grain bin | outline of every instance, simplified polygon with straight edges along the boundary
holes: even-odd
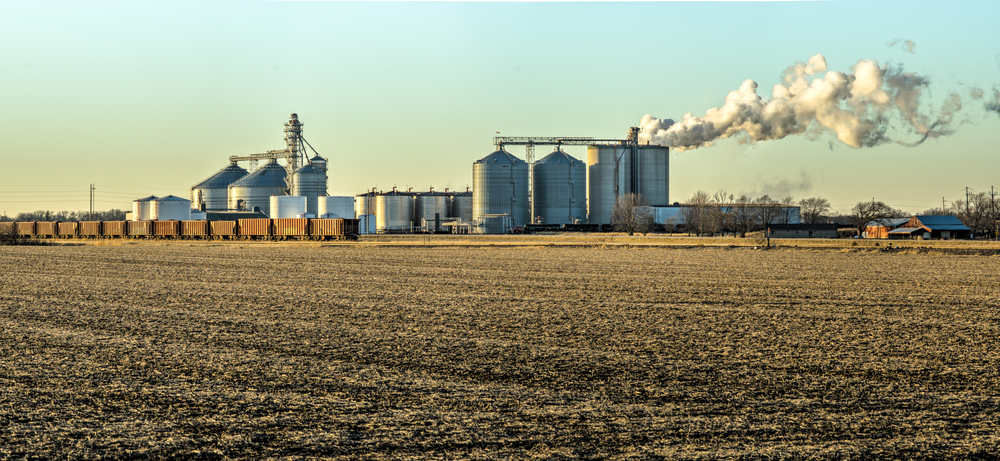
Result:
[[[434,220],[436,215],[443,219],[452,216],[449,212],[449,194],[445,193],[431,191],[418,194],[414,197],[414,222],[419,225],[421,219]]]
[[[167,196],[158,198],[151,202],[151,210],[149,219],[161,221],[176,220],[189,220],[191,212],[191,201],[177,196],[169,195]]]
[[[269,200],[270,212],[269,217],[275,219],[283,219],[296,218],[299,214],[306,213],[305,209],[307,205],[307,198],[300,196],[271,196]]]
[[[270,216],[270,196],[275,195],[287,195],[287,186],[285,181],[287,174],[285,168],[280,165],[273,159],[262,167],[233,183],[229,187],[229,209],[239,209],[241,204],[244,210],[250,210],[258,206],[265,215]]]
[[[228,186],[247,175],[247,170],[232,162],[230,165],[220,170],[208,178],[197,184],[191,188],[191,198],[192,205],[196,208],[200,208],[203,203],[205,210],[226,210],[228,207]]]
[[[158,198],[155,196],[148,196],[148,197],[137,199],[133,201],[132,220],[149,220],[152,212],[152,203]]]
[[[413,224],[413,204],[411,194],[400,192],[394,190],[391,192],[383,193],[376,196],[376,226],[379,231],[384,231],[387,229],[400,229],[405,228],[408,230]]]
[[[378,194],[373,191],[372,192],[368,192],[356,196],[354,200],[354,216],[360,216],[366,214],[374,214],[376,206],[376,198]]]
[[[312,164],[308,164],[298,169],[293,173],[293,177],[290,195],[306,197],[307,203],[305,212],[317,214],[318,209],[318,196],[326,196],[327,186],[327,178],[326,173]]]
[[[649,206],[665,206],[670,205],[669,198],[669,152],[668,147],[655,145],[639,145],[635,162],[637,184],[633,184],[633,190],[641,195]]]
[[[514,227],[530,223],[529,188],[529,169],[526,163],[501,148],[474,163],[473,168],[473,221],[481,221],[486,233],[502,233],[506,230],[504,220]],[[483,215],[507,215],[509,220],[487,218]]]
[[[318,212],[317,216],[323,216],[329,214],[334,214],[341,218],[347,218],[349,219],[354,217],[354,197],[348,196],[320,196],[318,199]]]
[[[588,214],[588,223],[595,224],[610,224],[612,212],[617,196],[631,193],[631,158],[629,145],[594,145],[588,146],[587,158],[588,174],[587,192]]]
[[[455,193],[452,195],[450,216],[458,218],[464,222],[471,222],[473,213],[473,193],[468,190],[464,192]]]
[[[584,163],[558,149],[532,164],[532,219],[541,219],[540,224],[571,224],[587,218],[586,199],[586,167]]]

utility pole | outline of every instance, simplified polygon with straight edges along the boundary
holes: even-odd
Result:
[[[966,200],[965,204],[966,208],[966,214],[968,217],[969,213],[969,189],[967,185],[966,190]]]
[[[93,222],[94,204],[94,197],[95,187],[93,183],[90,186],[90,207],[89,220]]]
[[[942,213],[946,213],[945,201],[945,197],[942,197]]]

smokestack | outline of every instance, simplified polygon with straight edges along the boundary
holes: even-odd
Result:
[[[860,60],[852,69],[853,73],[827,71],[826,59],[818,53],[805,63],[796,63],[783,73],[782,82],[773,86],[771,97],[766,103],[757,94],[758,83],[748,79],[736,90],[728,94],[722,107],[709,109],[704,116],[684,115],[680,121],[644,116],[641,121],[641,139],[672,147],[678,151],[710,146],[718,139],[736,136],[747,142],[782,139],[787,136],[803,134],[811,125],[830,131],[843,143],[854,148],[868,147],[893,142],[908,146],[918,145],[928,138],[933,138],[953,133],[950,127],[956,113],[963,107],[957,94],[951,93],[938,115],[933,117],[921,112],[921,94],[930,83],[929,79],[896,66],[881,66],[874,60]],[[894,139],[889,129],[901,125],[910,127],[921,138],[913,143]]]

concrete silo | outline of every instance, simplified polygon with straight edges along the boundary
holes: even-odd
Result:
[[[507,225],[516,226],[530,223],[529,188],[529,169],[526,163],[500,148],[500,149],[475,162],[473,166],[473,220],[479,222],[486,233],[504,233]],[[500,216],[506,214],[506,218]]]
[[[270,217],[270,196],[275,195],[288,195],[286,181],[287,174],[286,169],[278,164],[274,158],[262,167],[233,183],[229,187],[229,209],[242,209],[251,210],[255,207],[259,207],[264,214]]]
[[[197,184],[191,188],[191,198],[192,206],[199,208],[203,205],[205,210],[226,210],[228,207],[228,186],[248,174],[247,170],[232,162],[230,165],[220,170],[208,178]]]
[[[587,168],[584,163],[558,149],[532,164],[532,219],[541,219],[542,224],[571,224],[577,220],[586,221],[587,216],[586,197],[587,186],[586,181]]]

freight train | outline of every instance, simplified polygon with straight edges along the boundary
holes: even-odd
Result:
[[[204,220],[176,221],[100,221],[78,222],[0,222],[0,233],[13,232],[19,235],[35,238],[72,238],[91,239],[112,238],[135,239],[202,239],[225,240],[358,240],[359,219],[329,219],[299,218],[281,219],[255,218],[248,219],[208,221]]]

